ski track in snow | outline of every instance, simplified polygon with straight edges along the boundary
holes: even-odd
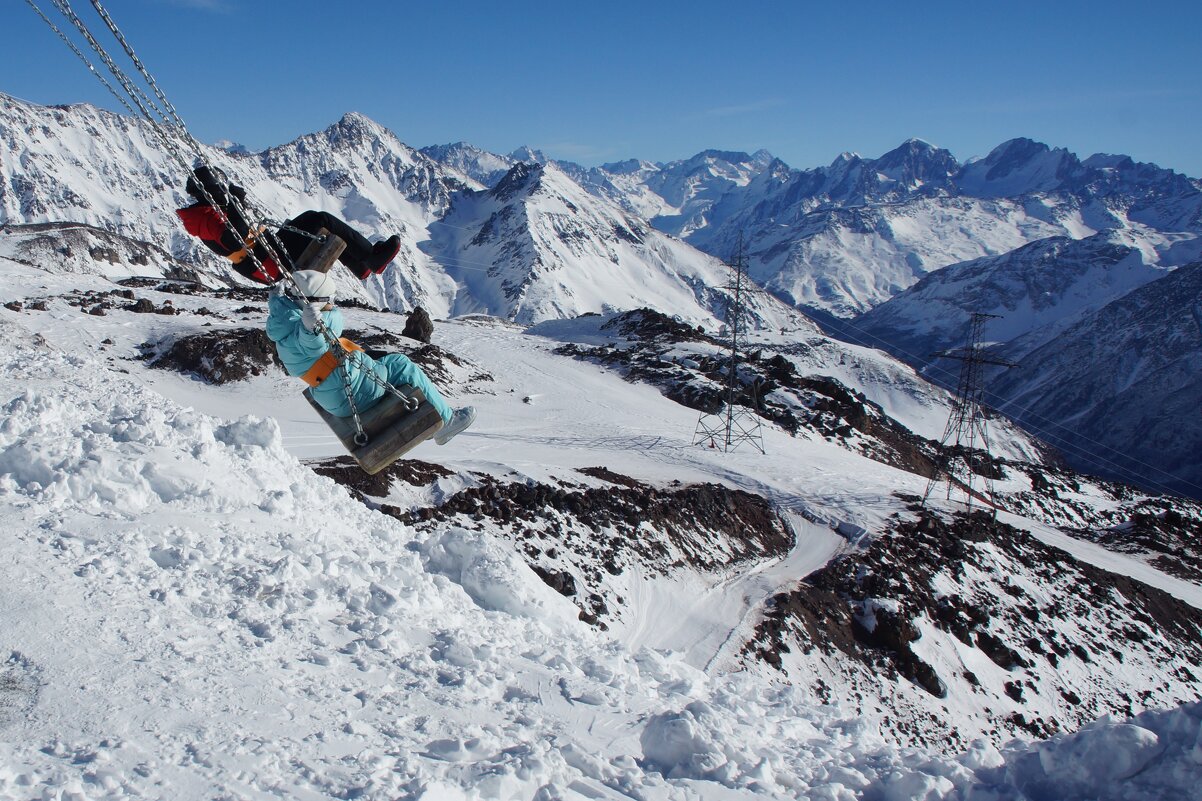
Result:
[[[373,512],[296,459],[336,451],[313,424],[295,387],[274,379],[215,389],[175,375],[129,372],[121,363],[147,335],[116,315],[82,326],[77,311],[56,304],[47,318],[0,311],[0,508],[7,524],[0,559],[7,567],[0,602],[0,799],[594,799],[731,799],[751,797],[849,799],[1185,798],[1202,777],[1202,705],[1143,715],[1132,723],[1105,720],[1076,735],[998,750],[981,742],[957,759],[892,745],[869,717],[855,717],[756,671],[729,671],[736,646],[766,595],[820,565],[898,508],[891,489],[921,490],[922,479],[862,459],[831,445],[766,432],[767,453],[714,454],[686,444],[696,415],[663,399],[656,390],[552,353],[509,328],[442,324],[449,349],[495,372],[495,392],[469,398],[482,410],[478,426],[442,449],[414,454],[465,469],[547,476],[596,463],[647,481],[721,481],[779,501],[802,536],[786,558],[715,579],[688,611],[706,620],[643,619],[607,635],[576,620],[576,607],[541,582],[503,540],[452,526],[420,536],[395,520]]]

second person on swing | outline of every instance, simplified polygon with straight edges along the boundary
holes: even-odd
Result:
[[[339,259],[360,281],[382,272],[399,252],[400,238],[397,234],[374,244],[344,221],[328,212],[309,210],[289,220],[276,232],[264,230],[253,231],[238,207],[245,198],[245,190],[230,183],[222,171],[200,165],[194,169],[185,189],[197,202],[176,211],[188,233],[198,237],[210,249],[233,262],[234,269],[244,276],[261,284],[274,284],[284,274],[264,244],[265,240],[276,253],[295,262],[322,227],[347,243]],[[237,237],[230,230],[231,225],[238,232]]]

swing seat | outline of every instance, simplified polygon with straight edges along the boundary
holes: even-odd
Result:
[[[327,273],[336,259],[340,256],[347,246],[345,241],[329,232],[326,228],[321,227],[316,235],[320,238],[311,241],[296,261],[293,271],[305,271],[309,270]]]
[[[367,440],[362,446],[355,441],[356,431],[353,417],[340,418],[330,414],[314,400],[310,390],[305,390],[303,394],[329,427],[338,437],[349,453],[366,473],[374,474],[382,470],[422,442],[432,437],[444,425],[440,415],[417,388],[400,384],[397,389],[409,398],[416,398],[420,403],[413,412],[408,411],[400,399],[390,393],[359,415]]]

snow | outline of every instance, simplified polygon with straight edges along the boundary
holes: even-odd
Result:
[[[0,605],[0,799],[246,798],[580,799],[887,798],[1164,798],[1187,794],[1199,777],[1199,709],[1195,706],[1107,722],[1047,743],[978,744],[958,758],[901,746],[882,736],[871,716],[852,715],[728,657],[767,594],[851,545],[829,527],[792,515],[798,545],[782,560],[674,590],[628,577],[647,594],[637,613],[606,634],[586,625],[496,537],[453,525],[424,536],[365,506],[296,459],[338,450],[332,437],[317,434],[294,388],[277,377],[217,389],[168,373],[146,372],[125,355],[167,321],[154,315],[92,317],[54,301],[44,314],[0,312],[0,507],[6,523],[0,558],[6,567]],[[502,322],[478,319],[439,324],[444,346],[497,374],[496,386],[470,400],[482,410],[477,427],[433,454],[447,465],[544,477],[598,461],[643,479],[723,480],[766,493],[813,519],[844,520],[852,533],[874,529],[893,507],[886,489],[922,481],[832,447],[767,431],[768,456],[735,453],[725,460],[686,445],[695,415],[620,377],[550,353],[550,345]],[[102,278],[54,275],[6,261],[6,299],[106,284]],[[214,304],[211,298],[175,297],[182,309]]]
[[[847,547],[846,540],[827,527],[814,524],[795,514],[788,517],[797,537],[794,548],[784,558],[722,575],[689,574],[672,576],[644,576],[633,570],[622,592],[635,614],[624,618],[611,628],[613,635],[632,651],[644,648],[676,652],[690,665],[710,672],[735,663],[733,658],[752,633],[767,598],[794,577],[803,576],[822,566]],[[677,625],[664,625],[664,621],[678,621]]]

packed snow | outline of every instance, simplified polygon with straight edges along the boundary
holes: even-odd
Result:
[[[0,555],[6,567],[0,605],[0,799],[106,799],[137,798],[677,799],[792,798],[863,799],[1185,799],[1202,776],[1202,707],[1194,705],[1099,723],[1049,742],[977,743],[960,756],[913,748],[884,736],[877,720],[822,701],[768,671],[739,668],[726,647],[773,585],[804,573],[850,543],[833,528],[798,520],[798,546],[784,560],[684,591],[699,598],[690,610],[671,606],[683,594],[664,589],[662,613],[628,620],[607,634],[578,620],[575,607],[536,576],[505,542],[483,531],[450,525],[423,535],[357,500],[298,460],[338,450],[283,375],[220,387],[143,369],[135,346],[175,319],[120,313],[88,316],[60,299],[71,290],[112,287],[102,276],[58,275],[6,260],[3,299],[50,297],[46,312],[0,310],[0,504],[8,524]],[[919,488],[923,480],[828,445],[767,432],[768,455],[738,452],[726,458],[687,445],[696,414],[591,365],[556,356],[516,326],[481,319],[439,324],[443,344],[497,377],[468,397],[482,412],[476,427],[442,450],[428,444],[416,455],[462,469],[545,477],[598,462],[649,481],[717,480],[754,488],[861,535],[894,510],[893,487]],[[211,297],[175,297],[181,316],[215,304]]]

